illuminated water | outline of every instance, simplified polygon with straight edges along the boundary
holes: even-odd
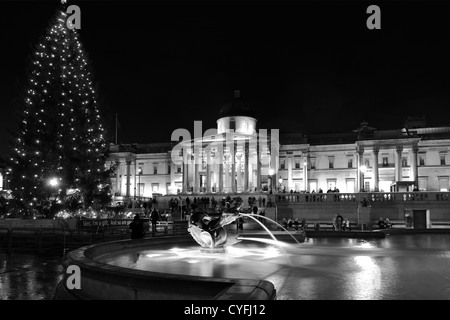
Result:
[[[263,279],[273,282],[277,291],[277,299],[300,300],[330,299],[334,300],[343,299],[349,300],[364,299],[369,300],[432,299],[437,300],[450,299],[450,235],[429,234],[389,235],[382,239],[365,240],[357,239],[323,238],[307,238],[303,244],[286,244],[281,247],[246,240],[227,248],[228,252],[224,254],[201,253],[198,245],[175,248],[155,247],[150,250],[113,253],[103,256],[99,259],[106,263],[124,267],[159,272],[210,277]]]

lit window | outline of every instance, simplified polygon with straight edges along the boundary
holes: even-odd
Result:
[[[420,166],[424,166],[425,164],[425,156],[421,156],[423,155],[419,156],[419,164]]]
[[[329,157],[329,169],[333,169],[334,167],[334,157]]]
[[[402,159],[402,167],[407,167],[407,159],[408,158],[404,157]]]
[[[311,169],[315,169],[316,168],[315,163],[316,165],[316,159],[315,158],[311,158],[311,163],[310,161],[311,165]]]
[[[300,160],[301,159],[297,158],[295,160],[295,169],[300,169]]]
[[[353,168],[353,159],[351,158],[349,159],[348,160],[348,168]]]
[[[446,163],[445,154],[441,154],[440,157],[440,165],[446,165]]]

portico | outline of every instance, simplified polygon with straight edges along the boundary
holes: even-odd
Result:
[[[418,184],[418,166],[417,159],[419,148],[418,149],[419,138],[407,138],[403,139],[371,140],[356,141],[355,146],[358,160],[357,163],[358,190],[362,190],[366,189],[364,185],[365,174],[361,168],[366,165],[365,160],[368,154],[371,159],[371,174],[370,178],[373,182],[373,191],[380,191],[380,160],[379,153],[388,150],[395,150],[394,169],[394,181],[398,182],[403,180],[403,168],[407,169],[404,155],[408,153],[410,160],[409,172],[405,173],[409,176],[409,181],[413,181],[416,188]],[[381,166],[385,166],[385,162],[381,162]]]
[[[271,163],[271,152],[274,146],[278,147],[276,141],[271,141],[274,137],[261,136],[254,132],[249,134],[230,131],[184,142],[182,144],[183,173],[183,193],[191,192],[196,193],[202,192],[211,193],[223,193],[261,192],[261,177],[263,173],[267,174],[270,167],[275,165]]]

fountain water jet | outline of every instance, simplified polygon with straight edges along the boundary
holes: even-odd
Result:
[[[263,218],[275,224],[283,230],[299,245],[300,243],[288,230],[275,221],[262,215],[250,213],[245,213],[237,211],[239,212],[229,214],[225,213],[218,217],[212,217],[203,212],[198,212],[194,213],[189,223],[188,231],[194,239],[201,247],[201,251],[211,253],[226,253],[225,245],[230,245],[227,232],[224,227],[229,224],[243,217],[247,217],[253,220],[263,228],[272,239],[274,243],[281,243],[275,236],[259,219]],[[250,238],[245,238],[236,236],[235,240],[240,241],[246,239],[250,240]],[[237,243],[235,241],[231,244]]]
[[[253,217],[255,216],[266,219],[267,220],[275,224],[281,228],[289,234],[294,240],[296,242],[299,244],[300,244],[296,238],[285,228],[274,220],[262,215],[256,214],[252,214],[238,213],[241,215],[247,216],[251,218],[261,225],[271,236],[274,240],[278,241],[270,230],[263,224],[258,220]]]

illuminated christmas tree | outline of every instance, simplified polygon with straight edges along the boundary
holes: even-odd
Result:
[[[109,168],[105,168],[105,160],[107,156],[107,145],[105,139],[105,131],[94,87],[93,78],[87,55],[84,51],[76,28],[69,28],[67,22],[68,14],[62,11],[58,11],[49,28],[31,56],[27,82],[24,89],[23,109],[19,125],[19,131],[14,140],[13,153],[11,160],[11,188],[17,198],[30,208],[40,208],[50,200],[63,206],[67,203],[73,209],[95,205],[107,205],[110,200]],[[71,201],[66,201],[71,194]],[[74,205],[74,198],[78,199]]]

